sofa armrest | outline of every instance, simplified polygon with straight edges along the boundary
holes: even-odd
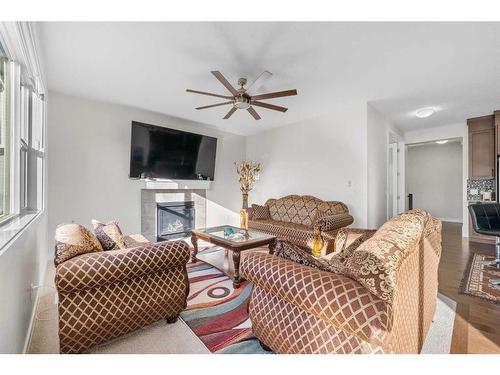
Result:
[[[243,260],[240,268],[242,276],[253,283],[256,288],[261,288],[287,302],[322,320],[364,339],[371,338],[376,330],[379,334],[390,329],[390,307],[383,301],[371,293],[359,283],[343,275],[319,270],[287,260],[277,256],[261,253],[251,252]]]
[[[100,286],[159,272],[164,270],[182,267],[186,265],[190,255],[189,246],[183,241],[166,242],[150,243],[129,249],[100,252],[85,254],[65,261],[56,268],[55,284],[58,291],[67,293],[94,288]]]
[[[333,215],[323,216],[316,220],[313,224],[314,227],[318,227],[323,231],[329,231],[348,226],[354,222],[353,218],[350,214],[346,213],[338,214]]]

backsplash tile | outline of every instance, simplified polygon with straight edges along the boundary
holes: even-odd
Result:
[[[482,196],[481,192],[490,190],[495,193],[496,188],[495,179],[467,179],[467,200],[481,200]],[[471,194],[471,189],[477,189],[478,194]]]

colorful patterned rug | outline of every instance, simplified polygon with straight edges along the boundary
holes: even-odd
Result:
[[[204,262],[199,261],[193,264],[188,264],[188,274],[190,282],[190,293],[188,299],[188,305],[185,311],[181,313],[181,317],[196,335],[212,353],[238,354],[271,354],[262,349],[258,341],[252,334],[251,324],[248,314],[248,305],[252,284],[245,281],[236,291],[232,285],[232,281],[220,271]],[[438,294],[436,313],[430,330],[424,344],[423,353],[449,354],[455,316],[456,303]],[[225,251],[218,247],[199,241],[199,252]]]
[[[238,290],[233,288],[231,279],[215,268],[203,262],[188,264],[188,273],[190,284],[190,291],[187,309],[181,313],[181,317],[212,353],[224,353],[253,354],[268,353],[261,349],[259,342],[252,334],[251,324],[248,314],[248,304],[252,287],[251,283],[244,281]],[[219,247],[203,245],[199,243],[199,252],[225,251]]]
[[[460,289],[460,293],[469,295],[493,302],[493,303],[500,304],[500,287],[490,284],[489,281],[492,278],[500,278],[500,269],[483,264],[486,262],[494,260],[494,256],[480,253],[472,253],[470,257],[468,265],[464,273]]]

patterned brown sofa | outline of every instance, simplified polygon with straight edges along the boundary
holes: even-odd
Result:
[[[162,319],[166,319],[168,323],[174,322],[185,307],[189,288],[186,266],[189,258],[189,247],[185,241],[150,243],[140,235],[124,236],[126,249],[105,251],[101,249],[94,252],[77,255],[71,254],[69,259],[60,258],[62,245],[68,247],[57,239],[56,231],[56,272],[55,281],[58,297],[60,353],[78,353],[95,345],[145,326]],[[83,247],[82,242],[96,242],[89,231],[81,235],[72,228],[70,233],[59,234],[77,253]],[[63,231],[65,227],[59,227],[58,231]]]
[[[264,206],[268,212],[264,219],[259,219],[255,218],[254,211],[257,207],[263,207],[254,205],[248,210],[249,216],[249,227],[259,231],[276,235],[279,239],[288,241],[302,247],[306,247],[311,248],[314,237],[313,233],[316,226],[320,227],[323,239],[325,240],[325,253],[333,252],[335,239],[338,229],[352,224],[354,220],[345,204],[337,201],[324,201],[312,196],[289,195],[278,199],[268,199]]]
[[[441,223],[424,212],[415,210],[397,216],[386,223],[372,236],[353,250],[340,272],[328,272],[288,260],[278,256],[260,253],[249,253],[244,259],[241,266],[242,276],[254,283],[249,308],[254,333],[263,345],[278,353],[419,353],[427,333],[435,311],[438,281],[437,272],[441,251]]]

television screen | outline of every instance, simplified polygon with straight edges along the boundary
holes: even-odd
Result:
[[[214,180],[217,138],[142,123],[133,121],[131,135],[130,178],[157,178],[193,180],[206,179]]]

